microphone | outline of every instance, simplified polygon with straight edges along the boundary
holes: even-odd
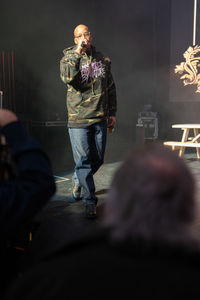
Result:
[[[82,49],[83,48],[87,46],[86,45],[83,41],[81,44]]]

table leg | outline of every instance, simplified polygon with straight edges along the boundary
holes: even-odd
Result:
[[[190,128],[185,128],[184,130],[183,128],[183,133],[181,142],[187,142]],[[183,157],[185,151],[185,147],[181,147],[179,151],[179,156],[182,157]]]
[[[200,150],[197,146],[196,151],[198,160],[200,157]],[[195,137],[199,134],[198,129],[194,128],[194,137]],[[194,141],[197,142],[198,142],[198,140]]]

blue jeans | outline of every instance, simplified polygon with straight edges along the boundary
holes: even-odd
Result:
[[[95,186],[93,176],[104,162],[104,156],[106,143],[107,133],[107,121],[103,121],[98,123],[93,124],[85,128],[69,128],[69,134],[72,147],[73,156],[75,164],[74,177],[75,183],[83,188],[83,200],[85,204],[97,204],[97,198],[95,195]]]

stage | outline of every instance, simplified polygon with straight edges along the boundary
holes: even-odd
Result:
[[[80,220],[81,223],[88,222],[84,215],[84,206],[82,201],[75,203],[70,203],[71,197],[71,191],[72,183],[73,171],[69,172],[55,175],[57,189],[56,193],[50,200],[43,210],[38,214],[37,219],[42,222],[46,217],[52,217],[58,219],[67,220],[68,216],[69,216],[78,221]],[[120,165],[120,161],[112,163],[105,163],[100,169],[94,176],[95,183],[96,187],[96,195],[99,199],[97,209],[98,207],[98,214],[99,216],[97,220],[89,220],[89,222],[100,222],[102,215],[103,206],[105,202],[106,196],[111,183],[112,179],[114,173]],[[186,153],[183,158],[190,169],[194,177],[196,184],[196,195],[198,206],[199,215],[197,212],[197,218],[195,226],[200,226],[200,207],[200,161],[196,157],[196,153]]]
[[[80,216],[81,221],[84,216],[84,206],[81,200],[76,203],[70,203],[71,197],[72,180],[73,176],[73,171],[56,175],[55,174],[56,186],[57,190],[55,195],[51,198],[49,202],[44,208],[41,213],[37,217],[37,219],[52,216],[58,218],[68,217],[69,214],[75,218],[79,218]],[[121,162],[115,162],[113,163],[105,163],[94,176],[94,179],[96,187],[96,195],[98,198],[98,211],[101,217],[101,212],[105,199],[108,190],[112,179],[112,177],[115,171],[119,166]]]

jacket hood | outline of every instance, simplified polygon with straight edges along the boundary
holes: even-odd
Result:
[[[74,48],[76,47],[74,46],[70,46],[72,47],[65,48],[63,51],[64,55],[69,51],[73,49]]]

